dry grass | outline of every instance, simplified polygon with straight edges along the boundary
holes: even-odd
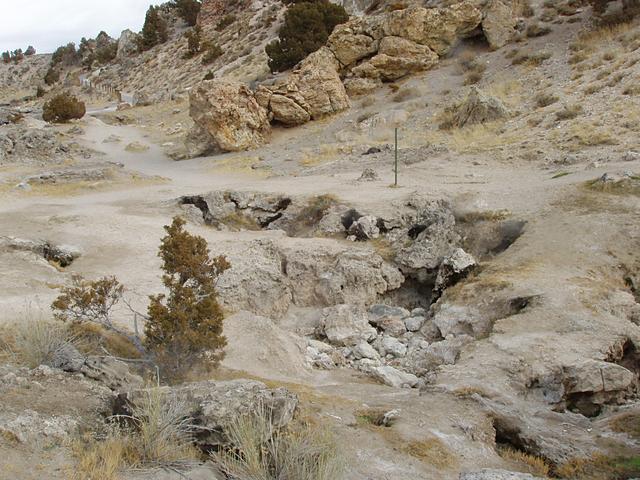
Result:
[[[520,466],[524,470],[532,475],[545,478],[549,476],[550,467],[544,459],[524,452],[507,447],[499,450],[499,453],[502,458],[512,461]]]
[[[357,424],[361,426],[365,426],[369,425],[373,426],[378,427],[382,426],[384,417],[389,410],[390,409],[369,408],[357,410],[354,414],[355,415]]]
[[[621,415],[610,421],[610,425],[613,430],[620,433],[624,433],[637,440],[640,440],[640,412],[629,412]]]
[[[551,105],[559,101],[559,97],[553,93],[545,92],[539,92],[534,99],[535,103],[538,108],[543,108]]]
[[[419,441],[409,441],[400,446],[400,450],[411,456],[419,459],[425,463],[441,469],[451,468],[455,463],[455,457],[450,450],[442,441],[437,438],[430,438]]]
[[[584,122],[579,122],[571,125],[567,132],[569,136],[566,146],[569,151],[579,151],[586,147],[592,147],[604,145],[616,145],[618,142],[611,132],[602,127],[600,128],[594,125]]]
[[[329,194],[322,195],[310,198],[307,203],[300,211],[297,215],[288,233],[292,236],[301,236],[309,233],[309,231],[315,228],[330,208],[338,203],[337,197]]]
[[[640,456],[628,457],[614,458],[600,454],[597,454],[590,458],[580,458],[572,459],[555,469],[554,475],[558,477],[569,480],[596,480],[613,479],[632,478],[640,475]]]
[[[225,216],[221,219],[221,223],[232,229],[233,231],[248,230],[260,230],[260,225],[256,221],[256,220],[240,212],[236,211]]]
[[[72,451],[77,460],[77,464],[73,478],[77,480],[117,480],[123,471],[133,468],[151,468],[170,465],[179,465],[189,463],[199,458],[200,453],[192,444],[192,436],[195,428],[187,414],[185,404],[173,398],[168,397],[161,388],[153,388],[145,391],[142,400],[135,405],[131,416],[117,417],[124,423],[129,424],[129,428],[114,426],[102,440],[87,435],[72,444]]]
[[[556,120],[561,121],[573,119],[580,115],[583,111],[582,105],[577,104],[572,104],[568,105],[564,105],[562,109],[557,111],[555,114]]]
[[[522,136],[517,134],[517,132],[506,132],[501,128],[503,124],[499,123],[489,123],[469,126],[464,128],[451,130],[447,142],[451,148],[460,153],[478,153],[488,151],[508,145],[515,144],[522,140]]]
[[[140,358],[141,354],[132,342],[124,336],[113,331],[107,330],[99,324],[88,322],[74,322],[69,325],[69,329],[77,340],[76,344],[81,351],[86,354],[96,354],[103,355],[106,353],[113,356],[121,358],[135,359]]]
[[[551,58],[552,54],[550,52],[546,52],[542,52],[532,53],[522,53],[515,56],[512,60],[512,65],[522,65],[532,67],[537,67],[541,65],[545,61]]]
[[[395,252],[393,248],[391,243],[383,237],[379,237],[371,240],[368,243],[372,246],[376,253],[386,261],[391,261],[395,256]]]
[[[400,103],[417,98],[422,96],[422,92],[418,89],[414,87],[406,87],[402,88],[393,96],[392,101],[396,103]]]
[[[616,181],[609,181],[605,182],[598,179],[586,182],[585,186],[588,190],[617,195],[631,195],[640,196],[640,176],[632,176]]]
[[[296,425],[286,430],[273,427],[272,412],[263,405],[251,414],[234,418],[227,431],[230,443],[234,446],[212,454],[213,460],[225,474],[231,478],[263,480],[290,479],[333,480],[342,476],[346,468],[346,463],[341,452],[341,447],[329,429],[308,424]]]
[[[77,339],[64,324],[41,319],[27,314],[23,319],[4,328],[0,340],[0,351],[4,357],[16,363],[33,368],[43,364],[49,364],[58,352],[69,346],[73,346]]]

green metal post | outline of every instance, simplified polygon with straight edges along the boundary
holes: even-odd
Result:
[[[395,131],[395,170],[394,168],[395,174],[395,179],[394,186],[396,186],[397,188],[398,182],[398,129],[396,126]]]

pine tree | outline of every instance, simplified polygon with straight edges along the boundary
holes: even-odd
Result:
[[[216,296],[215,285],[216,279],[230,266],[225,257],[211,258],[207,243],[202,237],[192,235],[184,229],[185,221],[179,217],[175,217],[171,225],[165,227],[167,235],[162,239],[158,255],[162,259],[163,283],[168,291],[167,295],[162,294],[150,297],[151,302],[148,308],[148,319],[145,325],[145,345],[154,355],[158,363],[164,367],[164,374],[173,377],[178,377],[197,360],[209,366],[215,366],[223,357],[223,349],[226,344],[226,338],[222,335],[223,325],[223,313]]]

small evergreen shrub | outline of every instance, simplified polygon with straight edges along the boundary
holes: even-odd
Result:
[[[336,25],[346,22],[349,18],[347,13],[343,7],[331,3],[327,0],[317,0],[312,3],[308,2],[295,2],[288,9],[285,15],[284,23],[278,32],[279,38],[266,46],[265,50],[269,58],[269,67],[273,73],[291,68],[311,53],[317,50],[325,44]]]
[[[73,119],[80,119],[86,114],[86,108],[84,102],[80,101],[75,97],[67,93],[61,93],[44,104],[43,109],[43,119],[48,122],[53,123],[65,123]]]
[[[191,58],[201,52],[201,28],[197,25],[196,27],[186,32],[185,35],[188,43],[187,48],[187,53],[185,54],[185,58]]]
[[[30,45],[29,45],[25,52],[24,51],[24,55],[29,56],[35,55],[36,53],[36,51],[34,47]]]
[[[81,56],[77,50],[74,43],[69,43],[65,46],[58,47],[52,56],[51,65],[54,66],[60,65],[67,66],[72,66],[77,64],[80,60]]]
[[[201,2],[197,0],[173,0],[171,5],[178,10],[178,15],[190,26],[196,26],[197,18],[201,8]]]
[[[206,65],[213,63],[217,59],[221,56],[223,52],[219,45],[209,41],[202,44],[202,49],[204,52],[202,63]]]
[[[58,69],[51,65],[45,75],[44,80],[46,84],[50,86],[53,85],[59,81],[60,77],[60,73]]]
[[[216,30],[221,31],[225,29],[227,27],[235,22],[237,18],[234,14],[229,14],[225,16],[217,23]]]
[[[192,235],[184,229],[185,221],[179,217],[175,217],[171,225],[165,227],[167,235],[162,239],[158,255],[162,259],[163,283],[169,293],[149,297],[151,301],[148,310],[148,317],[145,327],[145,345],[154,356],[158,364],[163,366],[163,373],[170,377],[180,377],[196,360],[210,367],[216,366],[223,356],[223,349],[226,344],[226,340],[222,333],[223,325],[223,312],[218,302],[215,287],[217,278],[230,266],[225,257],[211,257],[206,241],[201,237]]]
[[[8,51],[6,51],[2,53],[2,57],[3,63],[7,64],[11,62],[11,53]]]

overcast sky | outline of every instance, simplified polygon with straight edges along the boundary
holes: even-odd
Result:
[[[0,0],[0,51],[13,50],[21,47],[24,51],[28,45],[33,45],[39,53],[51,53],[59,46],[71,42],[78,43],[83,36],[88,38],[95,37],[102,29],[116,39],[125,28],[139,32],[143,23],[146,10],[151,3],[161,3],[150,0]]]

